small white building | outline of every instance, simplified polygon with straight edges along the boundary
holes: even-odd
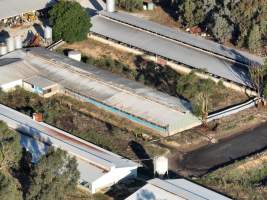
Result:
[[[78,165],[78,169],[80,172],[80,177],[79,184],[90,191],[91,193],[95,193],[100,190],[111,186],[123,179],[136,176],[137,172],[138,164],[134,162],[97,146],[61,130],[44,123],[35,121],[32,118],[5,106],[0,104],[0,120],[6,122],[9,127],[16,130],[21,133],[21,144],[27,151],[31,152],[33,156],[32,161],[37,162],[41,155],[43,155],[47,152],[49,145],[64,150],[76,158]]]
[[[154,10],[154,6],[155,6],[152,0],[143,0],[143,9],[145,10],[149,10],[150,11]]]
[[[56,83],[43,77],[39,75],[37,75],[23,80],[23,88],[28,91],[35,93],[45,98],[50,97],[58,93],[59,89],[59,85]]]
[[[124,200],[231,200],[231,199],[225,196],[213,191],[194,183],[185,179],[173,179],[163,180],[156,178],[151,180],[147,182],[147,184],[127,198]]]

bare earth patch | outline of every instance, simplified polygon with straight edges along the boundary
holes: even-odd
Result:
[[[119,50],[107,44],[102,43],[92,39],[87,39],[87,40],[80,42],[76,42],[71,44],[67,44],[67,43],[60,47],[60,49],[73,49],[81,51],[82,54],[88,56],[99,59],[100,58],[107,57],[111,57],[112,59],[120,61],[130,66],[130,67],[134,67],[135,65],[134,61],[135,59],[135,55]]]
[[[156,22],[160,24],[174,28],[178,28],[180,27],[180,23],[177,21],[165,11],[164,11],[162,7],[158,6],[157,5],[153,11],[142,11],[134,13],[130,13],[133,15],[149,20]]]

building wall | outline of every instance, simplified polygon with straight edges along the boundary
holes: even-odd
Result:
[[[91,98],[83,96],[79,94],[72,91],[66,89],[64,94],[67,95],[68,95],[79,100],[79,101],[83,101],[94,105],[106,111],[108,111],[120,116],[121,117],[126,118],[132,121],[133,122],[148,128],[157,131],[160,135],[164,136],[168,136],[169,132],[168,127],[161,127],[155,124],[153,124],[149,122],[139,118],[113,107],[106,105]]]
[[[7,92],[16,89],[14,88],[18,86],[22,87],[22,80],[17,80],[15,81],[1,85],[0,88],[5,92]]]
[[[125,178],[136,177],[137,175],[137,165],[136,167],[118,168],[113,169],[108,173],[103,176],[92,183],[91,188],[91,192],[94,193],[95,193],[104,188],[109,187],[117,183],[121,180]]]
[[[35,93],[45,98],[51,97],[52,96],[58,93],[59,89],[58,85],[54,85],[50,87],[42,88],[41,88],[37,86],[32,86],[31,84],[24,82],[23,83],[23,88],[28,91],[31,92]],[[51,92],[44,94],[44,91],[50,89],[51,89]]]

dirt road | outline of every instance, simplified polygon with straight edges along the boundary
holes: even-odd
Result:
[[[170,165],[173,171],[182,175],[187,176],[200,176],[218,168],[219,167],[230,163],[247,156],[261,151],[267,148],[267,123],[253,129],[247,130],[246,132],[228,139],[223,140],[216,144],[209,145],[186,154],[182,155],[178,153],[170,158]]]

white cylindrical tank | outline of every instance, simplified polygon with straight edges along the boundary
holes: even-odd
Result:
[[[7,46],[6,44],[0,44],[0,56],[4,55],[8,53]]]
[[[72,50],[74,51],[69,51],[68,53],[68,57],[72,59],[77,61],[81,61],[81,52],[77,51],[76,51]]]
[[[154,167],[154,174],[162,175],[166,175],[164,174],[168,173],[168,160],[167,158],[163,156],[158,156],[160,157],[155,157],[153,161]]]
[[[22,40],[21,36],[16,36],[15,39],[15,49],[21,49],[22,47]]]
[[[15,45],[14,38],[12,37],[10,37],[6,39],[7,47],[8,52],[11,52],[15,50]]]
[[[52,39],[52,28],[48,26],[45,27],[45,31],[44,35],[45,39]]]
[[[115,12],[115,6],[116,8],[115,1],[116,0],[106,0],[106,6],[107,12]]]

